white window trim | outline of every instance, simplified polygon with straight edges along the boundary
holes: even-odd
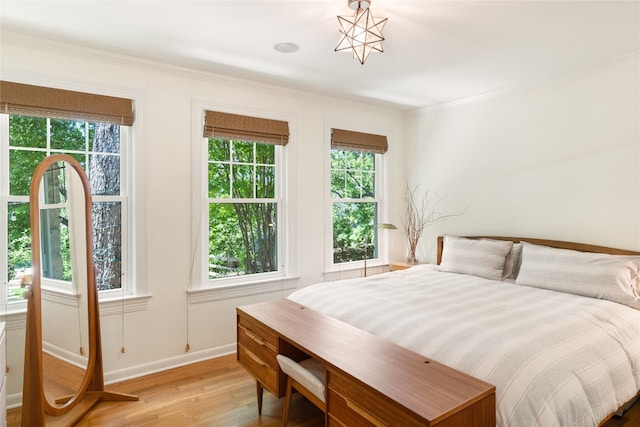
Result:
[[[4,178],[9,174],[9,156],[1,155],[0,160],[0,230],[3,230],[0,234],[0,253],[3,257],[1,261],[3,266],[8,266],[8,236],[5,231],[8,227],[8,221],[7,208],[9,200],[8,194],[9,190],[9,180]],[[26,301],[12,303],[8,305],[7,298],[8,281],[7,276],[8,272],[4,270],[1,272],[3,276],[1,282],[3,286],[0,292],[0,301],[3,313],[7,313],[10,305],[13,310],[26,310]],[[6,132],[0,132],[0,153],[8,152],[8,131]],[[8,129],[9,122],[7,114],[0,114],[0,129]]]
[[[295,205],[292,178],[295,174],[293,158],[295,158],[295,121],[291,115],[225,105],[215,105],[204,100],[192,99],[192,108],[192,244],[191,278],[187,291],[191,304],[267,293],[288,291],[296,288],[297,281],[294,244],[296,232],[295,216],[292,210]],[[205,204],[208,210],[207,178],[208,174],[207,166],[208,152],[203,136],[204,122],[204,115],[207,110],[285,121],[289,123],[290,136],[288,145],[282,150],[276,165],[280,177],[277,181],[278,223],[282,231],[282,238],[278,240],[279,272],[253,274],[249,275],[211,280],[208,277],[208,227],[207,223],[208,215],[204,214]]]
[[[99,293],[99,304],[102,312],[123,313],[138,311],[145,311],[151,296],[147,274],[148,257],[146,219],[146,182],[142,177],[147,176],[146,170],[145,141],[143,135],[143,95],[137,93],[111,94],[132,99],[134,103],[135,119],[126,137],[121,139],[121,144],[127,151],[127,155],[120,166],[126,171],[121,178],[121,185],[128,189],[123,208],[127,210],[128,219],[126,228],[122,233],[126,233],[129,257],[123,260],[123,268],[124,280],[131,285],[124,295],[121,290],[105,291]],[[112,309],[112,301],[117,300],[119,304],[119,309]],[[130,277],[126,277],[127,272]]]
[[[325,180],[325,232],[325,270],[323,274],[326,280],[336,280],[340,278],[347,278],[362,277],[365,261],[357,261],[338,263],[333,263],[333,199],[331,195],[331,137],[332,129],[335,128],[367,133],[383,135],[390,135],[389,131],[373,128],[363,125],[329,122],[325,124]],[[387,222],[388,212],[387,204],[388,196],[388,181],[385,171],[389,160],[386,154],[376,154],[376,176],[375,180],[376,196],[372,201],[378,202],[378,217],[380,222]],[[378,258],[366,259],[367,275],[388,271],[386,267],[389,263],[389,244],[388,233],[378,229]]]
[[[122,205],[123,215],[126,210],[126,223],[123,227],[123,240],[127,242],[126,253],[122,261],[122,272],[126,276],[122,282],[127,284],[123,291],[119,289],[99,292],[100,313],[105,315],[147,310],[151,295],[148,291],[148,283],[144,273],[147,269],[146,228],[141,225],[145,223],[146,207],[142,201],[145,193],[146,187],[143,179],[134,179],[134,172],[137,177],[147,176],[144,158],[143,117],[140,113],[143,109],[143,93],[133,93],[129,91],[115,91],[110,87],[89,87],[82,85],[53,81],[49,78],[32,80],[23,82],[20,76],[6,75],[5,79],[22,83],[58,87],[68,90],[107,95],[132,99],[137,113],[133,124],[128,131],[121,132],[121,154],[126,151],[126,155],[121,155],[121,185],[128,190]],[[26,301],[7,304],[6,273],[0,282],[5,285],[0,293],[0,318],[15,319],[12,323],[18,328],[23,323],[20,318],[26,310]],[[8,219],[4,208],[8,201],[5,196],[8,192],[9,180],[2,179],[0,183],[0,205],[2,213],[0,217],[0,230],[6,230]],[[9,166],[8,156],[0,156],[0,177],[8,176]],[[0,153],[8,152],[8,132],[0,132]],[[4,249],[0,249],[0,254],[7,255],[7,240],[6,233],[2,233],[0,244]],[[0,129],[8,128],[8,114],[0,114]],[[140,202],[132,203],[137,198]],[[2,262],[7,262],[6,257]]]

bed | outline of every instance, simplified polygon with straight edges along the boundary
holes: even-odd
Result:
[[[495,237],[463,237],[447,236],[438,238],[438,264],[418,265],[408,269],[362,278],[316,284],[294,292],[289,299],[374,334],[492,384],[496,385],[496,420],[498,426],[598,426],[638,396],[640,388],[640,252],[548,240]]]

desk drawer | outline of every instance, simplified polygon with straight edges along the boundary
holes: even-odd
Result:
[[[277,347],[277,338],[271,334],[254,324],[246,325],[243,318],[238,326],[237,334],[238,344],[244,347],[264,362],[273,368],[277,370],[277,363],[276,356],[278,352]]]
[[[257,379],[262,385],[266,389],[276,396],[280,397],[278,379],[278,368],[267,363],[241,344],[238,344],[238,361]]]
[[[413,417],[413,414],[401,406],[389,400],[375,391],[350,378],[344,376],[336,371],[330,370],[328,374],[328,385],[327,408],[330,421],[329,425],[338,425],[342,424],[355,427],[365,426],[370,427],[403,426],[424,426],[423,422]]]
[[[273,332],[254,321],[251,317],[238,316],[237,336],[238,342],[238,360],[265,388],[276,396],[280,396],[280,386],[278,376],[278,366],[276,356],[278,352],[278,338]]]
[[[247,332],[247,337],[270,346],[275,350],[279,339],[275,333],[252,319],[242,316],[238,316],[238,329]]]

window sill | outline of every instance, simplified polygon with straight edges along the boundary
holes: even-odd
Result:
[[[189,290],[188,293],[191,304],[203,303],[253,295],[291,290],[296,288],[298,277],[288,277],[288,278],[248,283],[239,283],[223,285],[213,287]]]
[[[5,311],[3,311],[0,317],[0,321],[6,322],[6,330],[24,330],[26,327],[26,304],[22,303],[11,303],[13,304],[8,304]]]
[[[99,300],[99,310],[101,316],[106,316],[147,310],[148,305],[151,295],[134,295],[121,298],[109,298]],[[5,321],[7,324],[7,330],[22,329],[26,328],[26,317],[27,307],[26,303],[21,303],[9,304],[4,312],[0,314],[0,321]],[[42,289],[42,299],[70,306],[77,307],[78,303],[78,296],[75,294],[48,289]]]
[[[99,308],[101,316],[119,315],[119,314],[135,312],[146,311],[148,307],[148,303],[151,298],[151,295],[131,295],[118,298],[105,298],[99,300]]]
[[[128,295],[115,297],[111,296],[99,296],[99,311],[101,316],[107,316],[131,312],[146,311],[151,295]],[[78,295],[73,293],[61,291],[54,289],[42,289],[42,299],[52,301],[61,304],[77,307],[78,303]]]

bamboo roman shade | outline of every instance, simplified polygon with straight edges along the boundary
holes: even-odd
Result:
[[[288,122],[220,112],[210,111],[206,111],[205,117],[204,136],[211,138],[235,139],[267,143],[278,145],[287,145],[289,138],[289,131]]]
[[[76,120],[123,125],[129,126],[133,124],[133,102],[129,99],[43,87],[4,81],[0,81],[0,113]]]
[[[378,135],[338,129],[332,129],[331,145],[332,149],[352,150],[373,152],[375,153],[382,154],[386,152],[388,148],[387,137],[382,135]]]

